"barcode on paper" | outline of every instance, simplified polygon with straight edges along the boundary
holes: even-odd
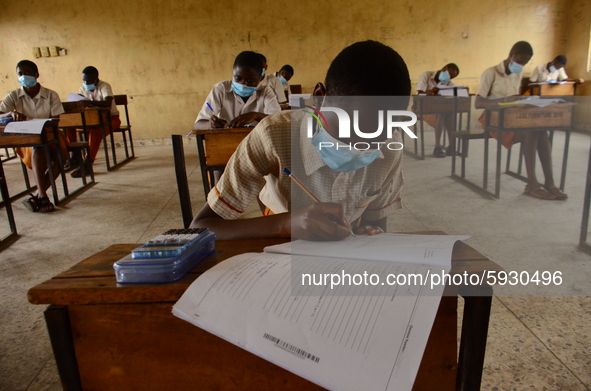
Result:
[[[309,353],[286,342],[267,333],[264,333],[263,337],[273,342],[276,346],[303,359],[309,359],[314,362],[318,363],[320,360],[320,358]]]

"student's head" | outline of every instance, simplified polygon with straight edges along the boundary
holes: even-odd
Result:
[[[459,75],[460,71],[459,72],[459,67],[454,63],[448,63],[448,64],[444,66],[441,70],[443,73],[443,71],[447,71],[449,74],[450,79],[453,79]]]
[[[292,78],[294,74],[294,70],[292,66],[286,64],[279,70],[278,75],[283,77],[286,81],[288,81]]]
[[[262,79],[263,64],[262,55],[251,51],[242,51],[236,58],[233,67],[233,82],[250,87],[256,87]]]
[[[91,91],[95,89],[97,84],[99,80],[99,74],[98,69],[92,66],[88,66],[83,69],[82,74],[82,80],[84,88]]]
[[[375,41],[364,41],[355,43],[341,51],[332,62],[327,72],[325,83],[325,94],[331,96],[410,96],[411,86],[410,77],[406,64],[400,55],[390,47]]]
[[[509,60],[507,65],[511,73],[521,73],[523,68],[530,60],[533,55],[533,49],[529,43],[525,41],[519,41],[513,45],[510,51],[508,59]],[[517,63],[517,66],[513,65]]]
[[[37,65],[33,62],[29,60],[23,60],[16,64],[16,72],[18,77],[19,77],[18,81],[25,87],[29,88],[33,87],[37,84],[37,80],[39,76],[38,69]]]
[[[556,69],[557,70],[563,68],[565,65],[566,67],[567,60],[566,56],[562,55],[558,55],[550,64],[550,65],[555,67]]]

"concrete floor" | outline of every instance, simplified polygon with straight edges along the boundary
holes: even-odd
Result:
[[[429,156],[423,161],[405,157],[405,174],[404,207],[390,218],[389,231],[443,230],[450,234],[467,234],[472,236],[466,242],[508,270],[523,271],[562,271],[562,285],[498,290],[493,304],[482,390],[591,390],[591,257],[577,250],[590,140],[588,135],[574,134],[571,140],[566,190],[571,198],[565,202],[537,200],[522,194],[524,183],[506,175],[502,176],[501,200],[486,199],[450,178],[451,158],[437,159]],[[17,201],[14,205],[20,238],[0,253],[0,390],[61,390],[42,314],[44,307],[28,304],[26,294],[29,288],[48,279],[85,258],[114,243],[141,243],[169,229],[182,226],[182,222],[174,174],[171,145],[136,147],[137,159],[107,174],[102,157],[95,164],[97,184],[50,214],[31,214]],[[192,143],[185,148],[194,212],[198,211],[204,202],[196,150]],[[482,141],[471,142],[469,175],[476,181],[480,178]],[[22,188],[18,161],[13,160],[5,164],[12,194]],[[426,151],[433,150],[433,133],[426,132]],[[0,209],[0,230],[6,229],[6,216]],[[559,157],[556,151],[555,173],[559,172]],[[555,151],[560,150],[561,136],[557,136]],[[69,178],[70,186],[79,183]]]

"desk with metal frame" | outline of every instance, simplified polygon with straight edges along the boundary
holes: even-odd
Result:
[[[481,186],[463,177],[451,174],[453,178],[484,195],[496,199],[500,198],[501,157],[502,149],[502,132],[507,131],[514,132],[559,130],[564,131],[566,136],[563,157],[560,185],[560,189],[564,190],[568,152],[573,113],[574,103],[560,103],[544,107],[539,107],[523,104],[501,106],[485,109],[484,153],[483,184]],[[490,131],[497,132],[497,151],[495,171],[495,189],[494,194],[488,190],[488,161]],[[507,166],[507,174],[522,180],[528,179],[518,173],[511,172],[508,168],[510,161],[510,155],[508,155]]]
[[[51,147],[60,148],[58,131],[58,120],[50,120],[45,123],[41,134],[16,134],[12,133],[8,134],[4,133],[5,126],[0,126],[0,148],[7,147],[13,148],[24,147],[39,147],[44,149],[46,156],[48,167],[52,166]],[[35,190],[37,186],[31,186],[29,180],[27,169],[25,165],[21,163],[26,186],[25,190],[14,195],[9,198],[10,201],[17,199]],[[57,153],[58,159],[58,163],[63,186],[64,196],[63,200],[70,196],[66,179],[64,175],[63,162],[61,153]],[[57,206],[61,200],[59,199],[53,170],[48,170],[54,202]],[[0,206],[4,205],[5,200]]]
[[[50,304],[45,313],[49,334],[63,387],[67,390],[100,389],[104,391],[126,389],[131,384],[144,391],[170,389],[177,391],[199,389],[237,389],[244,387],[261,390],[321,390],[318,386],[172,315],[171,308],[193,281],[207,269],[232,256],[248,252],[261,252],[265,246],[279,243],[285,240],[268,239],[262,240],[217,241],[215,252],[177,282],[166,284],[116,284],[113,262],[128,254],[137,244],[114,245],[94,255],[55,277],[28,290],[28,300],[34,304]],[[457,355],[457,287],[450,290],[442,299],[413,390],[480,390],[493,288],[486,285],[469,288],[460,286],[459,293],[465,300],[459,359]],[[499,266],[466,244],[458,241],[453,249],[451,275],[468,273],[481,276],[484,270],[502,270]],[[441,232],[421,232],[425,234],[436,234]]]
[[[414,152],[405,148],[404,151],[407,154],[420,160],[425,160],[424,139],[424,115],[432,115],[453,114],[454,130],[458,129],[462,129],[463,114],[467,112],[467,129],[470,130],[471,101],[469,97],[461,97],[457,96],[457,90],[459,87],[454,89],[454,96],[413,95],[413,112],[417,114],[419,133],[416,132],[417,124],[414,125],[415,133],[419,137],[414,140]],[[405,134],[401,132],[403,139],[405,145]],[[445,129],[443,136],[445,141]],[[420,143],[420,152],[419,149],[419,141]]]
[[[589,218],[591,206],[591,147],[590,147],[586,180],[584,199],[582,220],[580,233],[579,244],[579,248],[591,256],[591,243],[589,243],[587,239],[588,235]]]

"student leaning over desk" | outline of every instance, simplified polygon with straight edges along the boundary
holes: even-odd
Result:
[[[571,81],[579,84],[584,82],[584,79],[580,78],[569,78],[565,71],[564,67],[566,66],[567,60],[566,56],[560,55],[550,62],[542,64],[536,67],[532,73],[530,78],[530,82],[560,81]]]
[[[194,129],[225,128],[234,128],[254,124],[271,114],[281,111],[274,92],[269,88],[258,90],[257,87],[262,80],[263,68],[263,63],[259,54],[251,51],[244,51],[237,56],[234,63],[232,80],[223,81],[214,85],[199,113],[194,125]]]
[[[260,54],[261,58],[263,62],[263,77],[261,81],[257,87],[257,89],[264,89],[266,86],[272,89],[277,97],[278,103],[283,104],[287,102],[287,98],[286,96],[284,87],[281,81],[273,74],[267,73],[268,66],[266,58],[264,55]]]
[[[402,168],[402,150],[376,149],[375,143],[370,151],[358,152],[336,147],[318,149],[319,143],[340,143],[338,117],[325,114],[328,125],[326,129],[316,126],[313,138],[307,136],[308,113],[300,110],[283,112],[264,118],[244,140],[230,159],[220,180],[208,195],[208,202],[192,221],[192,227],[208,227],[217,234],[219,239],[288,238],[292,237],[313,240],[341,240],[352,233],[346,222],[351,222],[353,227],[372,227],[365,231],[386,231],[387,217],[392,211],[401,208]],[[343,50],[333,61],[328,70],[325,81],[316,85],[313,95],[328,107],[341,97],[377,96],[384,97],[398,96],[399,111],[407,108],[411,87],[409,73],[403,59],[391,48],[375,41],[366,41],[354,44]],[[275,214],[251,219],[239,219],[245,210],[260,194],[262,202]],[[284,167],[290,169],[321,202],[314,202],[298,188],[293,188],[289,177],[283,171]],[[400,132],[394,131],[389,141],[384,136],[371,140],[378,142],[401,142]],[[354,143],[368,140],[355,137],[342,141]]]
[[[508,148],[517,143],[523,142],[523,147],[527,176],[527,184],[524,193],[533,197],[548,200],[565,200],[569,197],[554,185],[551,156],[551,148],[547,131],[524,131],[522,132],[502,132],[502,145]],[[523,68],[529,61],[533,55],[533,50],[529,42],[521,41],[513,45],[507,58],[495,66],[485,70],[482,75],[474,107],[483,109],[497,107],[499,103],[512,102],[521,98],[519,94]],[[545,182],[543,186],[538,182],[535,171],[536,159],[536,151],[539,156],[545,178]],[[479,119],[480,123],[485,126],[485,114],[483,113]],[[497,132],[490,132],[491,136],[497,138]]]
[[[64,111],[59,95],[55,92],[40,85],[37,81],[39,74],[37,65],[30,60],[22,60],[17,64],[16,69],[18,80],[23,86],[7,94],[0,105],[0,117],[11,117],[16,121],[21,121],[38,118],[42,119],[51,118],[58,118]],[[22,201],[26,208],[33,212],[45,213],[54,211],[55,207],[49,199],[46,192],[51,183],[49,176],[48,165],[44,149],[39,147],[23,147],[14,149],[24,163],[33,172],[37,187],[37,191]],[[57,153],[61,153],[64,158],[68,155],[67,142],[62,133],[58,132],[60,139],[60,148],[51,147],[53,178],[57,178],[60,172]]]

